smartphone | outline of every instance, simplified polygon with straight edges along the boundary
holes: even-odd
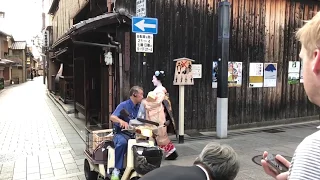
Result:
[[[277,174],[278,174],[288,171],[288,167],[287,167],[275,158],[272,154],[268,154],[268,155],[265,159],[271,169]]]

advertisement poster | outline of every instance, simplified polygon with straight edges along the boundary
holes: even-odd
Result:
[[[300,83],[301,83],[305,82],[303,80],[303,63],[301,63],[300,77]]]
[[[212,88],[217,88],[217,83],[218,79],[217,81],[218,66],[218,61],[213,61],[212,68]]]
[[[228,62],[228,86],[231,87],[241,87],[242,83],[242,62]]]
[[[254,88],[263,87],[263,63],[250,63],[249,78],[249,86],[250,88]]]
[[[264,66],[264,87],[276,87],[277,81],[277,63],[265,63]]]
[[[288,74],[288,83],[291,84],[297,84],[299,83],[300,73],[300,62],[298,61],[289,61]]]

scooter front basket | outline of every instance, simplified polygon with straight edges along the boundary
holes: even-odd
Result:
[[[163,151],[158,147],[149,147],[137,146],[133,146],[132,148],[134,156],[134,167],[135,171],[139,174],[144,175],[153,170],[160,167],[161,166],[161,162],[163,155]]]

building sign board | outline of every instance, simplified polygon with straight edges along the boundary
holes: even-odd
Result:
[[[153,34],[148,34],[136,33],[136,52],[153,53]]]
[[[145,17],[146,15],[146,0],[136,0],[136,16],[139,17]]]

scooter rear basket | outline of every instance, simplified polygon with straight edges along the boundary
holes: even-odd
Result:
[[[153,170],[160,167],[161,166],[161,162],[163,155],[163,151],[158,147],[147,147],[137,146],[133,146],[132,148],[134,156],[134,167],[135,171],[139,174],[144,175]]]

